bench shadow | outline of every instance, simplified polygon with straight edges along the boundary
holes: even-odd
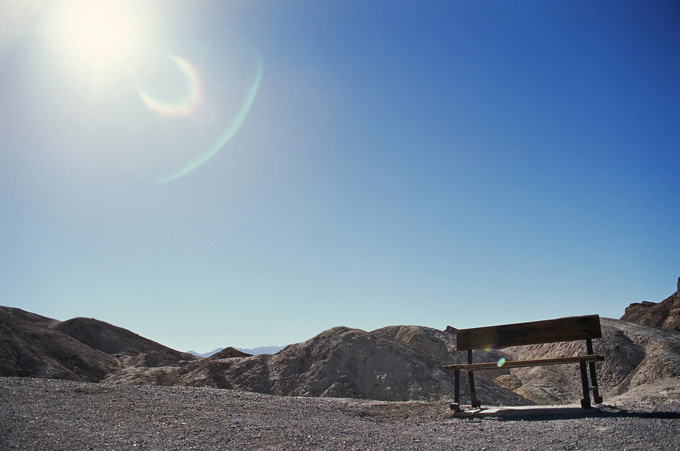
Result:
[[[542,421],[590,418],[633,418],[656,419],[680,419],[680,412],[670,411],[648,411],[628,409],[604,405],[589,409],[583,409],[579,407],[565,406],[535,406],[518,408],[512,407],[490,407],[477,410],[457,412],[453,414],[453,418],[472,419],[491,418],[503,421]]]

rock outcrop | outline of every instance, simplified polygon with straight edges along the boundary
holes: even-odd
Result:
[[[664,300],[658,303],[646,301],[639,303],[632,303],[625,309],[625,313],[620,319],[639,324],[666,329],[678,332],[680,332],[680,278],[679,278],[676,292]]]

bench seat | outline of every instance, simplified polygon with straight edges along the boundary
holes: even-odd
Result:
[[[582,355],[566,357],[541,359],[512,361],[506,361],[501,364],[494,362],[487,362],[467,364],[453,364],[441,366],[445,369],[469,371],[484,370],[488,370],[537,366],[542,366],[564,364],[584,362],[590,362],[605,361],[604,357],[599,355]]]

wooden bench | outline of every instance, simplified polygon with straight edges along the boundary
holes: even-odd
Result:
[[[471,406],[478,409],[481,405],[476,396],[474,382],[474,371],[537,366],[579,363],[583,390],[582,408],[591,408],[590,394],[592,390],[594,403],[601,404],[602,400],[598,390],[595,368],[595,362],[603,361],[605,357],[594,355],[592,339],[601,338],[600,320],[598,314],[589,316],[571,317],[542,321],[457,330],[457,351],[467,351],[467,363],[445,365],[441,368],[455,370],[455,403],[450,405],[453,411],[460,410],[460,371],[467,371],[469,376]],[[473,363],[473,350],[486,350],[517,346],[548,343],[576,341],[586,340],[586,354],[533,360]],[[590,371],[590,386],[588,380],[587,365]]]

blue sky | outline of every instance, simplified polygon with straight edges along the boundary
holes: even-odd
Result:
[[[204,352],[220,346],[251,347],[299,342],[337,324],[369,330],[393,324],[469,327],[594,313],[619,318],[630,301],[660,301],[673,292],[680,272],[680,3],[673,1],[503,1],[387,2],[294,0],[201,2],[137,2],[134,46],[137,58],[100,53],[86,57],[62,38],[68,34],[57,19],[70,2],[8,2],[0,24],[6,32],[0,43],[0,303],[62,320],[82,315],[110,322],[177,349]]]

